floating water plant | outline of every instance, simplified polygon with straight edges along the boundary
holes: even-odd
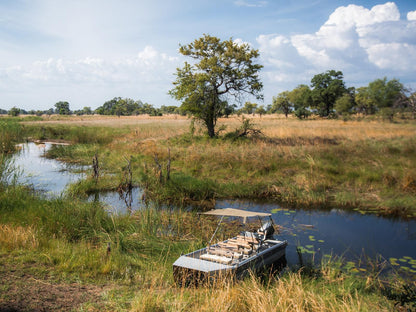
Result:
[[[401,265],[397,263],[397,260],[399,259],[395,258],[391,257],[390,259],[389,257],[389,263],[390,261],[391,265],[396,266],[398,266]]]

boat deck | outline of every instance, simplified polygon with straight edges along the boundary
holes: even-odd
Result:
[[[208,247],[202,252],[199,255],[199,259],[229,265],[237,264],[249,258],[254,254],[262,250],[269,248],[270,243],[266,241],[259,245],[259,241],[257,238],[243,235],[238,235],[238,236],[216,244]],[[275,241],[273,245],[279,241]]]

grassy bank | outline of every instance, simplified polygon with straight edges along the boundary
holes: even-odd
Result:
[[[100,205],[64,199],[50,200],[40,199],[24,188],[16,186],[4,186],[0,196],[0,257],[2,285],[0,289],[0,307],[28,309],[58,309],[65,297],[78,299],[66,310],[112,311],[289,311],[391,311],[394,305],[411,308],[412,293],[405,291],[414,289],[416,285],[404,283],[397,277],[387,283],[379,278],[376,272],[367,276],[351,275],[341,271],[337,263],[327,263],[320,269],[311,271],[285,272],[278,279],[270,278],[265,281],[253,276],[237,284],[222,284],[212,288],[177,288],[172,279],[172,263],[181,253],[201,247],[208,241],[216,223],[208,220],[201,221],[194,213],[177,210],[159,210],[151,208],[138,212],[131,216],[114,216],[107,214]],[[48,299],[42,299],[40,289],[46,284],[46,293],[55,296],[51,304]],[[24,297],[36,296],[38,301],[25,301]],[[64,295],[59,295],[63,288],[69,291]],[[80,287],[78,297],[75,286]],[[221,232],[224,237],[231,233]],[[93,286],[95,296],[91,295]],[[21,285],[17,290],[14,285]]]
[[[243,198],[271,200],[286,206],[317,207],[336,207],[413,218],[416,214],[416,136],[416,125],[413,121],[392,123],[375,120],[347,121],[318,119],[302,121],[273,116],[252,119],[254,126],[263,132],[263,136],[236,138],[231,135],[241,124],[241,119],[236,117],[220,120],[226,128],[217,139],[207,139],[197,129],[191,133],[189,129],[190,121],[183,117],[135,118],[131,117],[95,119],[91,117],[85,120],[67,118],[59,124],[54,121],[34,122],[24,126],[27,133],[36,138],[53,139],[65,139],[77,143],[69,147],[56,147],[50,151],[50,156],[68,161],[90,164],[94,153],[99,157],[101,174],[98,188],[115,189],[122,182],[126,165],[130,160],[133,176],[133,183],[146,188],[148,197],[162,202],[183,203],[211,203],[218,198]],[[81,194],[95,190],[98,184],[85,181],[74,187],[73,193]],[[170,160],[170,172],[166,169]]]

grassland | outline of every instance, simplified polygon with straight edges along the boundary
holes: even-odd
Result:
[[[113,216],[106,214],[100,205],[63,199],[51,200],[41,199],[19,186],[3,187],[0,197],[1,222],[0,229],[0,275],[2,282],[0,289],[0,308],[12,310],[113,311],[339,311],[392,311],[395,305],[404,309],[413,307],[411,290],[416,286],[396,278],[391,281],[380,280],[376,272],[363,276],[350,275],[342,271],[336,263],[325,263],[322,268],[310,271],[284,272],[279,278],[271,277],[262,280],[254,276],[236,284],[224,283],[216,287],[178,288],[172,280],[172,263],[181,252],[195,249],[207,242],[216,222],[202,221],[192,212],[160,210],[151,208],[137,212],[131,216]],[[233,229],[226,228],[219,235],[227,237]]]
[[[148,198],[162,202],[211,204],[217,198],[243,198],[271,200],[285,206],[319,208],[333,207],[365,211],[411,218],[416,216],[416,123],[411,121],[385,122],[377,120],[355,120],[347,121],[318,119],[301,121],[274,115],[252,118],[252,124],[264,134],[259,136],[237,138],[231,134],[241,126],[241,118],[235,117],[220,120],[220,126],[226,128],[217,139],[207,139],[200,129],[190,133],[190,120],[183,117],[173,117],[69,118],[62,120],[51,120],[26,124],[25,129],[32,137],[47,139],[65,139],[79,144],[68,147],[56,147],[49,155],[68,161],[90,164],[94,153],[99,157],[103,174],[100,182],[103,188],[116,188],[123,175],[122,171],[127,161],[131,161],[134,183],[145,188]],[[79,195],[97,188],[97,184],[85,181],[71,190]],[[170,158],[170,180],[160,179],[160,168],[165,179]],[[114,174],[120,177],[114,180]]]
[[[123,180],[127,160],[131,160],[134,183],[144,187],[148,196],[161,202],[206,203],[222,197],[235,197],[273,200],[287,205],[311,207],[340,206],[346,209],[369,209],[379,213],[413,217],[415,212],[416,124],[409,122],[387,123],[379,121],[294,120],[273,116],[253,119],[265,136],[238,138],[226,135],[242,125],[239,118],[220,120],[227,127],[217,139],[209,140],[197,130],[191,134],[189,120],[181,117],[127,118],[52,118],[40,121],[22,121],[22,130],[14,131],[15,123],[9,129],[10,142],[26,136],[35,139],[71,141],[75,144],[53,148],[49,156],[77,163],[90,164],[93,156],[97,154],[100,166],[100,176],[97,182],[90,178],[70,188],[69,195],[56,199],[41,198],[25,187],[2,178],[13,173],[12,164],[3,156],[0,184],[0,265],[0,309],[18,310],[159,311],[383,311],[415,309],[416,285],[414,281],[404,281],[395,275],[389,280],[380,277],[377,271],[356,275],[342,271],[339,263],[333,259],[316,269],[282,272],[280,276],[263,279],[252,277],[236,284],[224,284],[217,287],[179,288],[173,282],[171,264],[180,254],[205,245],[214,229],[214,221],[201,221],[196,213],[180,209],[162,210],[150,204],[149,208],[129,216],[109,215],[100,204],[84,202],[77,197],[94,189],[115,189]],[[225,238],[236,229],[230,228],[218,233]],[[169,152],[171,161],[170,179],[166,180]],[[154,155],[162,166],[162,180]]]

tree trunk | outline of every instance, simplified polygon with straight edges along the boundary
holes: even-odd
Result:
[[[215,128],[214,124],[212,120],[208,121],[207,120],[206,124],[208,132],[209,137],[211,138],[215,137]]]

